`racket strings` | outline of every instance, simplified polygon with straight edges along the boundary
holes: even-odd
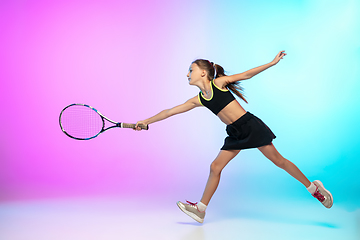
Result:
[[[102,131],[104,123],[103,120],[97,112],[90,108],[86,106],[80,105],[74,105],[65,109],[62,113],[60,122],[63,130],[69,135],[76,138],[82,139],[86,139],[94,137]]]

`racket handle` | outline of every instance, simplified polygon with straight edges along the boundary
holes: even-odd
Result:
[[[130,128],[134,129],[136,125],[137,124],[125,123],[120,123],[120,127],[123,128]],[[143,124],[139,125],[140,128],[146,130],[150,129],[149,128],[149,126],[147,125],[141,125]]]

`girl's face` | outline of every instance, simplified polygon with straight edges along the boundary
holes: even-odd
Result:
[[[188,80],[190,85],[194,85],[194,83],[198,82],[198,80],[202,77],[203,77],[205,71],[200,69],[198,65],[194,63],[192,63],[189,69],[189,71],[187,75]]]

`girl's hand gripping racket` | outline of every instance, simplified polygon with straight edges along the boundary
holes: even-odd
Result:
[[[81,140],[88,140],[92,139],[96,137],[101,133],[109,129],[118,127],[121,128],[130,128],[135,129],[135,124],[126,123],[118,122],[113,121],[103,115],[98,111],[94,108],[88,105],[84,104],[70,104],[63,109],[60,114],[59,121],[61,129],[66,135],[74,139]],[[113,124],[112,126],[105,128],[105,120]],[[143,130],[148,130],[148,125],[139,125]]]

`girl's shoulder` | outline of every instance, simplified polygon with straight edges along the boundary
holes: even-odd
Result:
[[[228,85],[227,81],[227,77],[229,76],[222,76],[220,77],[219,77],[215,79],[212,81],[215,86],[216,87],[221,90],[224,91],[229,90],[226,87],[227,83]]]

